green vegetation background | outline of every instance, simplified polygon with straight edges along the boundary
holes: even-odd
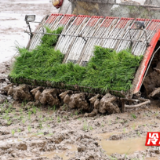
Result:
[[[136,56],[132,55],[129,51],[125,50],[118,53],[112,49],[104,48],[97,46],[96,45],[94,51],[94,55],[85,67],[74,64],[70,62],[65,64],[62,63],[64,56],[59,50],[55,50],[54,47],[59,37],[55,35],[43,35],[41,45],[37,46],[34,50],[30,51],[24,48],[17,47],[19,52],[19,56],[17,56],[12,70],[10,74],[11,78],[25,78],[35,80],[41,80],[55,82],[62,82],[66,84],[83,86],[108,90],[126,91],[130,89],[135,73],[142,59],[142,56]],[[62,32],[62,28],[58,28],[57,30],[53,31],[46,27],[48,33],[52,33],[59,34]]]

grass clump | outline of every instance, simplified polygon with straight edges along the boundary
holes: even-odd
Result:
[[[87,87],[95,88],[99,88],[105,90],[113,90],[122,91],[120,90],[126,91],[130,89],[136,71],[142,59],[142,56],[135,56],[131,54],[128,50],[124,50],[118,53],[112,49],[104,48],[96,46],[94,51],[94,55],[85,67],[79,66],[78,64],[74,64],[70,62],[66,64],[63,64],[64,55],[58,50],[55,50],[54,47],[58,39],[58,35],[44,35],[41,40],[41,45],[37,46],[34,50],[30,51],[24,48],[18,48],[19,55],[16,59],[14,66],[10,74],[11,78],[25,78],[33,80],[41,80],[53,82],[62,82],[68,85],[76,85]],[[54,33],[59,34],[62,32],[62,28],[58,28],[57,30],[53,31],[46,27],[47,33]]]
[[[90,86],[90,87],[94,86],[94,88],[101,88],[105,90],[108,90],[106,89],[121,91],[121,90],[125,91],[130,89],[134,75],[142,59],[142,56],[135,56],[131,54],[128,50],[124,50],[118,53],[112,49],[104,48],[97,46],[96,46],[94,51],[94,55],[89,62],[87,68],[87,72],[84,79],[81,84],[83,86]]]

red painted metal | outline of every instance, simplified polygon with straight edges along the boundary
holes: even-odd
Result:
[[[85,15],[81,15],[77,16],[73,24],[74,25],[80,25],[83,21],[85,18],[89,18],[91,16]]]
[[[105,18],[102,16],[92,16],[90,20],[88,21],[87,26],[93,27],[97,22],[100,18]]]
[[[61,24],[65,24],[63,25],[67,24],[70,19],[70,18],[75,17],[75,15],[65,14],[59,23]]]
[[[63,14],[51,14],[47,20],[46,23],[50,23],[49,24],[56,20],[57,17],[59,16],[63,16]]]
[[[128,21],[133,20],[135,19],[133,18],[121,18],[119,22],[117,23],[116,28],[124,28]]]
[[[104,21],[101,25],[101,27],[103,27],[108,28],[111,24],[113,21],[114,20],[119,18],[117,17],[106,17]]]
[[[138,92],[139,92],[140,89],[142,84],[144,75],[146,70],[151,57],[153,53],[157,43],[160,37],[160,29],[154,36],[151,41],[150,46],[147,50],[145,54],[140,67],[141,71],[138,78],[138,83],[137,83],[135,88],[134,90],[134,94]]]

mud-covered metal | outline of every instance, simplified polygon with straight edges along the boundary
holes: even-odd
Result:
[[[64,63],[71,61],[71,62],[79,64],[85,66],[89,60],[93,55],[94,46],[98,45],[106,48],[110,48],[114,49],[118,52],[125,49],[130,49],[132,54],[136,56],[143,55],[144,57],[138,69],[134,79],[132,88],[131,93],[137,93],[140,89],[146,69],[147,69],[148,63],[160,36],[160,20],[141,19],[125,18],[111,17],[91,16],[93,17],[82,15],[77,16],[73,15],[51,14],[47,20],[43,20],[35,32],[40,32],[45,31],[44,27],[46,26],[52,29],[52,30],[56,29],[60,26],[64,27],[62,34],[60,36],[55,49],[59,49],[64,55],[65,53]],[[34,34],[34,35],[30,43],[29,49],[31,50],[35,48],[40,42],[42,34]],[[145,29],[136,29],[136,25],[135,25],[137,21],[142,21],[145,25]]]

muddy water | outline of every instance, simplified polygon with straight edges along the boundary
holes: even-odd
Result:
[[[131,139],[123,140],[105,140],[111,135],[113,134],[109,133],[111,134],[106,133],[108,134],[103,134],[99,135],[99,136],[101,140],[99,143],[101,147],[105,150],[108,155],[115,154],[113,153],[124,154],[132,154],[137,151],[142,151],[147,149],[147,147],[145,145],[145,139],[146,141],[145,137]]]
[[[67,160],[75,155],[73,154],[68,155],[67,152],[68,151],[59,152],[53,151],[55,152],[49,152],[42,155],[42,157],[45,157],[50,159],[55,157],[58,156],[62,158],[63,160]],[[70,145],[68,146],[69,148],[69,152],[72,152],[70,153],[77,151],[77,147],[74,145]]]

